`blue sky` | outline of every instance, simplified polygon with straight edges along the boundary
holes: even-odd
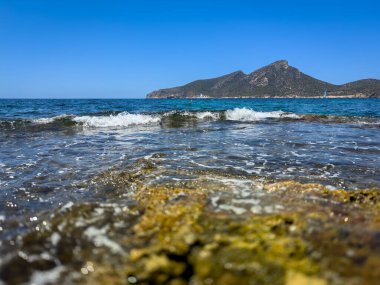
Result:
[[[291,65],[312,76],[337,84],[364,78],[380,78],[380,4],[376,1],[293,0],[283,1],[206,1],[103,0],[50,1],[44,0],[0,0],[0,98],[138,98],[155,89],[177,86],[197,79],[215,77],[238,70],[249,72],[279,59],[287,59]]]

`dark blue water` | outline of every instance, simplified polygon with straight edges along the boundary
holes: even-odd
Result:
[[[108,201],[110,194],[113,200],[122,199],[128,196],[128,189],[112,197],[113,188],[100,190],[94,179],[110,170],[124,170],[139,173],[140,169],[136,162],[142,159],[153,164],[159,163],[158,170],[143,183],[176,183],[193,179],[203,175],[254,180],[292,180],[322,183],[334,189],[341,188],[353,191],[357,188],[380,187],[380,99],[284,99],[170,100],[0,100],[0,238],[4,240],[26,230],[31,226],[30,217],[45,211],[53,211],[69,201]],[[241,187],[238,182],[234,187]]]

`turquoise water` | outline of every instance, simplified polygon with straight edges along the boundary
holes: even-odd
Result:
[[[127,111],[132,113],[153,112],[160,112],[172,110],[225,110],[236,107],[240,108],[247,107],[254,109],[256,111],[272,111],[279,110],[303,114],[317,114],[347,116],[369,116],[380,117],[380,99],[221,99],[217,100],[209,99],[187,100],[189,99],[147,100],[143,99],[109,100],[95,99],[97,100],[47,100],[43,99],[39,100],[20,100],[0,100],[0,119],[29,118],[37,118],[43,116],[56,116],[62,114],[87,114],[112,111],[114,112]]]

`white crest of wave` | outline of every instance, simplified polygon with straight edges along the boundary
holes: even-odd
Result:
[[[201,120],[207,119],[218,120],[220,117],[221,116],[217,113],[213,113],[209,111],[204,111],[206,112],[198,112],[196,113],[196,117]]]
[[[216,120],[220,119],[220,114],[216,112],[206,111],[199,111],[195,112],[187,111],[179,111],[173,110],[175,111],[169,111],[163,114],[163,117],[167,117],[177,113],[178,114],[183,116],[194,117],[195,117],[200,120],[207,120],[205,119],[212,120]]]
[[[44,118],[40,118],[32,120],[33,123],[40,124],[48,124],[54,122],[56,120],[61,119],[67,117],[71,116],[70,115],[64,114],[63,115],[53,116],[55,117]]]
[[[116,115],[104,116],[80,116],[72,118],[75,122],[82,123],[86,127],[102,128],[115,127],[125,127],[135,125],[143,125],[160,122],[160,118],[156,116],[147,115],[143,114],[131,114],[127,112],[123,112]]]
[[[247,108],[243,107],[245,108],[235,108],[231,110],[227,110],[225,113],[225,116],[227,120],[241,121],[258,121],[273,118],[291,118],[295,119],[300,118],[297,114],[290,113],[286,113],[282,111],[262,112],[255,111],[251,109]]]

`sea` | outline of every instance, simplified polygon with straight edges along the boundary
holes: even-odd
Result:
[[[302,183],[318,183],[332,190],[341,189],[348,191],[380,187],[380,99],[288,99],[61,99],[1,99],[0,104],[0,252],[4,256],[18,251],[17,240],[35,228],[41,221],[41,217],[49,215],[64,207],[82,203],[104,203],[129,205],[135,185],[122,187],[115,182],[102,183],[116,173],[128,173],[133,181],[139,180],[145,185],[178,185],[207,179],[223,183],[235,191],[247,191],[247,183],[254,181],[274,182],[283,181],[294,181]],[[228,205],[236,214],[240,210]]]

